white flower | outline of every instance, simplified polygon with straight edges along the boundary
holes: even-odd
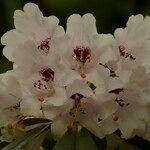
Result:
[[[114,101],[118,107],[114,113],[109,117],[105,120],[101,122],[103,131],[109,134],[115,131],[117,128],[121,130],[123,137],[127,138],[131,138],[132,137],[136,134],[136,130],[140,130],[145,131],[145,127],[146,123],[144,122],[148,121],[149,117],[149,113],[147,108],[147,104],[149,107],[150,101],[145,99],[150,95],[147,95],[149,91],[149,89],[150,77],[149,79],[150,74],[146,74],[146,70],[143,68],[137,68],[132,74],[129,81],[124,86],[120,87],[117,88],[117,85],[113,87],[112,87],[111,91],[109,88],[108,97],[111,99],[107,102],[112,101]],[[143,74],[143,78],[141,80],[141,73]],[[108,130],[107,122],[110,125]],[[143,86],[146,84],[143,83],[145,83],[149,86]],[[112,95],[112,97],[109,96]]]
[[[101,38],[103,40],[101,45],[100,40],[96,40],[99,38],[98,35],[96,27],[96,21],[92,14],[86,14],[82,17],[78,14],[73,14],[68,18],[67,23],[66,37],[62,38],[60,42],[60,39],[58,45],[60,45],[60,47],[62,54],[65,59],[66,60],[64,60],[70,69],[74,70],[83,78],[85,78],[87,73],[88,73],[95,69],[99,61],[101,52],[105,49],[103,49],[99,48],[104,46],[102,45],[106,43],[107,43],[107,39],[108,41],[110,39],[110,35],[102,35]]]
[[[117,29],[116,30],[114,34],[115,34],[115,38],[117,43],[118,49],[116,50],[120,52],[120,56],[122,60],[124,69],[132,69],[138,66],[147,65],[149,66],[150,44],[150,32],[149,28],[150,24],[150,17],[148,16],[144,18],[143,16],[139,14],[140,15],[132,16],[130,17],[127,23],[127,27],[124,29],[121,28]]]
[[[44,114],[46,111],[47,118],[54,120],[53,121],[51,128],[52,133],[54,137],[54,138],[59,139],[65,132],[68,128],[72,128],[74,122],[75,123],[76,123],[83,127],[87,128],[87,129],[100,138],[104,137],[104,134],[99,125],[100,120],[113,113],[109,111],[105,111],[105,102],[102,98],[97,98],[93,93],[93,92],[87,83],[86,83],[81,80],[75,80],[73,83],[68,86],[67,86],[66,90],[67,98],[65,103],[61,106],[51,108],[46,102],[44,106],[43,105],[43,110]]]
[[[23,118],[23,117],[20,111],[20,103],[22,96],[21,98],[22,94],[21,91],[20,86],[14,75],[13,71],[9,71],[1,75],[0,88],[0,122],[0,127],[5,127],[12,128],[17,122]]]
[[[20,48],[23,50],[15,54],[14,57],[16,66],[16,70],[15,68],[17,78],[21,86],[23,97],[21,103],[21,111],[24,115],[29,116],[39,117],[43,117],[42,106],[42,104],[46,102],[46,101],[50,101],[50,103],[56,105],[60,105],[66,100],[65,95],[65,86],[68,84],[69,76],[66,78],[68,74],[70,74],[69,70],[67,69],[65,65],[61,63],[61,61],[60,57],[57,53],[53,52],[50,53],[46,56],[42,58],[40,56],[42,55],[37,54],[35,50],[36,50],[36,47],[34,43],[30,42],[28,42],[28,43],[20,45],[19,46],[15,48]],[[26,54],[26,57],[24,57],[24,54]]]
[[[52,120],[51,131],[55,139],[59,139],[62,135],[76,123],[80,127],[86,128],[95,135],[100,138],[112,133],[118,129],[120,129],[124,138],[130,138],[136,135],[142,136],[144,138],[150,140],[149,133],[150,123],[150,98],[150,64],[149,60],[150,52],[150,17],[144,17],[141,15],[131,16],[128,21],[125,29],[118,28],[115,32],[115,38],[110,34],[97,34],[96,21],[92,14],[86,14],[82,17],[78,14],[74,14],[69,17],[67,21],[66,35],[62,26],[59,26],[59,20],[54,16],[44,17],[38,6],[32,3],[29,3],[24,6],[24,11],[16,10],[14,14],[14,19],[15,29],[8,32],[1,38],[2,45],[5,45],[3,53],[9,60],[14,62],[14,66],[13,70],[0,75],[0,127],[13,128],[19,121],[25,117],[35,117],[44,118]]]
[[[23,44],[28,41],[30,40],[34,42],[37,48],[37,52],[39,52],[43,55],[47,55],[53,48],[54,47],[53,40],[56,38],[65,34],[64,29],[60,26],[58,25],[59,21],[55,16],[45,17],[43,17],[43,15],[41,11],[39,10],[38,6],[32,3],[27,3],[24,7],[24,11],[18,10],[15,11],[14,16],[14,22],[16,29],[9,31],[5,34],[3,36],[1,39],[2,44],[5,45],[3,52],[6,57],[11,61],[14,61],[13,54],[13,53],[17,53],[15,48],[16,44]]]

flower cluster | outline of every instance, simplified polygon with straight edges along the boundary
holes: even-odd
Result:
[[[70,128],[76,123],[80,126],[86,128],[98,137],[102,138],[106,135],[112,133],[118,129],[120,130],[124,138],[130,138],[136,135],[140,136],[150,141],[150,49],[150,17],[144,17],[140,14],[129,18],[127,25],[124,29],[120,28],[115,30],[114,35],[108,34],[98,34],[96,26],[96,21],[93,15],[89,13],[82,16],[78,14],[74,14],[68,17],[66,31],[59,24],[58,18],[54,16],[44,17],[38,6],[32,3],[29,3],[24,6],[24,11],[16,10],[14,14],[14,21],[15,29],[9,31],[2,36],[1,41],[4,46],[3,53],[7,59],[13,62],[13,70],[9,71],[0,75],[0,128],[15,128],[20,120],[27,118],[45,118],[52,121],[51,130],[54,138],[58,139]]]

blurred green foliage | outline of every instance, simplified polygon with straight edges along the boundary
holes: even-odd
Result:
[[[125,27],[126,22],[129,16],[141,13],[141,14],[146,15],[150,15],[150,0],[0,0],[0,14],[1,18],[0,23],[0,37],[7,31],[12,29],[13,27],[14,29],[13,22],[13,14],[16,9],[23,9],[24,4],[28,2],[33,2],[37,4],[38,5],[45,16],[53,15],[57,16],[60,20],[60,24],[64,27],[66,27],[66,21],[69,15],[73,14],[74,13],[79,13],[82,15],[88,12],[93,13],[97,20],[98,33],[113,33],[116,28],[121,27]],[[4,72],[12,68],[12,63],[10,63],[7,59],[6,60],[2,54],[3,45],[0,45],[0,73]]]

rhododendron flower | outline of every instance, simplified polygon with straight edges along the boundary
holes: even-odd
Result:
[[[74,14],[69,17],[67,21],[67,25],[66,36],[57,41],[58,45],[59,48],[62,53],[62,57],[65,59],[64,61],[69,68],[76,71],[82,78],[85,78],[87,74],[88,74],[94,70],[97,66],[100,60],[100,58],[104,51],[110,51],[110,48],[113,44],[113,36],[109,34],[108,35],[102,34],[103,35],[98,35],[96,27],[96,21],[93,15],[91,14],[86,14],[82,17],[78,14]],[[64,50],[62,52],[61,48],[62,49]]]
[[[23,116],[20,111],[20,104],[22,96],[22,92],[18,81],[16,79],[13,74],[15,73],[11,72],[7,72],[1,75],[0,86],[0,127],[4,127],[13,128],[13,126],[23,118]]]
[[[85,128],[97,137],[101,138],[113,133],[117,130],[120,130],[122,135],[119,137],[127,139],[138,135],[150,141],[150,97],[150,64],[149,60],[150,52],[150,17],[144,17],[141,15],[131,16],[127,22],[127,26],[123,29],[120,28],[115,30],[114,36],[110,34],[98,34],[96,26],[96,20],[92,14],[88,13],[81,17],[79,14],[73,14],[68,18],[67,23],[66,34],[63,28],[59,25],[59,20],[54,16],[44,17],[38,6],[32,3],[29,3],[24,6],[24,11],[16,10],[14,14],[14,19],[15,29],[7,32],[1,39],[2,44],[5,45],[3,52],[6,57],[13,62],[13,68],[12,70],[0,75],[0,123],[1,133],[7,135],[9,129],[16,129],[20,122],[29,129],[33,129],[20,139],[25,139],[26,143],[33,137],[38,140],[42,136],[39,143],[47,136],[48,129],[51,128],[52,137],[56,140],[60,139],[64,134],[65,138],[69,135],[74,134],[74,125],[77,125],[77,129]],[[75,141],[78,137],[81,142],[73,143],[81,145],[83,129],[75,132]],[[32,119],[39,119],[36,124],[32,123]],[[31,119],[31,127],[25,124]],[[24,141],[20,145],[24,145]]]
[[[118,107],[114,113],[109,117],[105,120],[101,122],[103,130],[103,131],[110,132],[114,132],[110,130],[115,130],[118,128],[120,129],[122,133],[125,138],[129,138],[135,135],[136,134],[136,130],[145,130],[146,122],[148,120],[149,116],[148,109],[144,106],[149,105],[150,101],[146,101],[148,100],[146,99],[149,89],[150,78],[150,74],[147,74],[145,69],[140,67],[135,70],[134,71],[131,76],[129,81],[122,87],[117,87],[117,85],[112,88],[108,93],[106,96],[110,98],[110,100],[114,101]],[[108,123],[109,121],[109,126],[111,128],[108,130],[105,124]],[[141,79],[141,73],[143,74],[144,78]],[[143,86],[147,84],[149,86]]]
[[[117,50],[120,52],[120,56],[122,60],[124,69],[130,69],[134,68],[138,66],[147,65],[149,66],[149,57],[150,53],[149,49],[150,45],[149,46],[150,40],[150,33],[149,29],[150,23],[150,17],[148,16],[144,18],[143,16],[139,14],[140,15],[132,16],[130,17],[127,23],[127,27],[124,29],[121,28],[117,29],[116,29],[115,33],[114,33],[118,48]]]
[[[103,131],[102,131],[100,126],[99,125],[100,120],[110,115],[113,111],[109,106],[107,108],[104,100],[94,94],[93,93],[93,92],[86,82],[79,80],[75,80],[72,84],[68,85],[66,89],[66,93],[67,97],[66,96],[66,101],[63,106],[53,107],[54,108],[50,107],[49,103],[45,103],[43,107],[43,112],[45,112],[47,118],[52,119],[53,119],[52,128],[52,130],[51,128],[53,134],[56,139],[60,138],[65,132],[68,128],[72,128],[73,124],[76,123],[86,128],[90,131],[97,136],[101,138],[104,137]],[[114,104],[110,102],[109,104]],[[52,114],[54,115],[52,117],[51,113]]]
[[[14,57],[17,68],[15,69],[17,78],[20,84],[22,89],[23,97],[21,104],[21,109],[24,115],[35,116],[37,117],[42,116],[42,108],[41,110],[42,104],[46,102],[44,101],[49,101],[53,104],[56,105],[60,105],[64,102],[65,96],[65,87],[68,83],[69,77],[66,80],[66,76],[69,72],[68,70],[61,62],[60,56],[56,54],[58,53],[53,52],[49,53],[46,57],[39,59],[41,57],[35,53],[37,52],[35,51],[36,47],[33,43],[28,43],[28,45],[19,45],[18,48],[20,48],[21,46],[22,51],[18,52]],[[24,57],[24,52],[26,52],[26,54],[27,58]],[[27,50],[30,49],[30,51]]]
[[[4,55],[11,61],[14,61],[13,54],[13,53],[17,53],[15,47],[17,43],[22,44],[30,40],[34,42],[37,48],[37,52],[41,53],[42,55],[46,55],[48,54],[50,50],[52,50],[54,46],[53,41],[56,38],[65,34],[63,27],[62,27],[58,25],[59,21],[55,16],[45,17],[44,17],[42,13],[39,9],[38,6],[32,3],[29,3],[24,6],[24,11],[18,10],[15,11],[14,16],[14,25],[17,28],[7,32],[1,39],[2,44],[6,45],[3,51]]]

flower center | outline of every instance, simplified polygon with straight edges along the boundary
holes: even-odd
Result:
[[[43,53],[47,55],[49,53],[50,47],[49,43],[50,39],[51,38],[49,38],[45,39],[45,40],[41,42],[41,44],[37,47],[38,49],[39,50]]]
[[[70,98],[74,100],[75,100],[74,103],[73,108],[70,109],[69,114],[71,116],[74,118],[79,114],[77,113],[86,114],[84,110],[81,106],[81,101],[80,100],[85,97],[83,95],[79,93],[74,93],[76,94],[73,94]]]
[[[91,55],[91,51],[89,47],[80,46],[76,46],[78,47],[75,47],[73,51],[75,53],[71,56],[74,56],[72,57],[76,59],[76,61],[78,61],[84,64],[86,61],[90,61]]]
[[[54,86],[53,88],[54,74],[55,74],[53,70],[51,68],[45,67],[46,68],[42,68],[39,72],[39,74],[37,78],[32,80],[35,82],[33,82],[34,90],[33,90],[38,97],[39,100],[42,101],[43,101],[44,96],[48,96],[48,97],[52,95],[55,91]]]
[[[126,48],[122,45],[120,45],[119,48],[120,56],[125,57],[123,58],[128,58],[128,56],[131,60],[135,60],[136,58],[132,56],[133,55],[127,52],[125,52]]]
[[[53,70],[49,68],[45,68],[41,70],[40,71],[41,76],[42,74],[42,79],[46,82],[51,81],[49,80],[53,81],[54,79],[54,74],[55,74]]]

